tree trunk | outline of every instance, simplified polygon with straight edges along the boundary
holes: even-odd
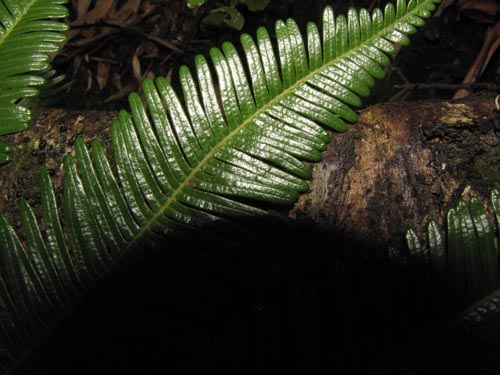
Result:
[[[302,195],[288,215],[299,223],[311,223],[348,239],[376,246],[399,245],[405,230],[410,226],[421,232],[431,217],[441,221],[447,209],[459,198],[475,194],[490,210],[489,194],[491,188],[500,186],[500,171],[498,167],[500,159],[500,117],[494,106],[494,94],[480,94],[457,101],[430,101],[406,103],[386,103],[361,110],[359,121],[344,134],[332,134],[332,140],[321,162],[313,165],[314,173],[309,193]],[[63,155],[71,151],[75,137],[80,134],[87,142],[97,137],[104,143],[108,155],[112,155],[109,126],[116,113],[87,111],[69,112],[62,110],[38,110],[34,124],[29,131],[5,137],[12,148],[13,162],[0,168],[0,209],[17,229],[20,225],[16,204],[20,197],[26,197],[38,213],[40,208],[37,171],[41,167],[48,168],[53,178],[57,196],[61,202],[63,173],[62,168]]]

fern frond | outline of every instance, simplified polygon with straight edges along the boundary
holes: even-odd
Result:
[[[483,205],[475,198],[471,198],[468,204],[461,200],[448,211],[446,237],[435,222],[431,222],[428,227],[428,240],[425,246],[420,243],[414,231],[408,231],[407,236],[410,253],[410,262],[419,254],[428,253],[424,258],[425,268],[429,269],[428,281],[438,298],[441,311],[446,310],[448,318],[452,312],[461,311],[456,313],[387,361],[375,373],[393,374],[482,373],[496,373],[500,371],[498,349],[499,344],[500,294],[499,239],[485,212]],[[498,203],[500,196],[500,191],[493,189],[491,195],[493,212],[496,220],[496,227],[500,228],[500,207]]]
[[[391,62],[387,55],[396,51],[395,43],[408,44],[407,35],[423,24],[439,0],[398,0],[396,8],[391,4],[372,12],[349,10],[347,16],[335,16],[329,6],[324,11],[321,32],[315,24],[308,24],[306,44],[294,20],[276,22],[277,58],[270,36],[264,28],[258,29],[256,40],[245,34],[241,37],[244,59],[230,42],[210,51],[211,67],[204,56],[195,57],[195,75],[185,66],[179,70],[182,100],[165,78],[144,81],[146,109],[137,93],[129,96],[131,112],[122,111],[111,127],[115,160],[110,164],[99,141],[93,142],[90,152],[82,140],[76,141],[75,156],[67,155],[64,164],[64,226],[59,217],[52,187],[46,171],[41,172],[42,200],[44,208],[43,233],[26,201],[20,206],[27,240],[21,241],[4,218],[0,216],[0,248],[4,257],[0,301],[2,312],[5,368],[9,368],[30,341],[46,330],[98,280],[110,275],[125,282],[127,276],[122,270],[129,262],[138,261],[141,267],[172,275],[172,279],[207,293],[199,293],[216,301],[224,300],[223,290],[200,275],[209,257],[223,274],[244,278],[244,272],[200,247],[189,245],[191,241],[211,239],[222,245],[214,251],[229,253],[225,248],[249,257],[244,243],[250,236],[233,220],[265,215],[262,204],[291,204],[309,187],[305,180],[311,177],[311,169],[304,161],[318,161],[330,138],[327,128],[345,132],[348,122],[356,121],[358,115],[350,108],[362,105],[360,97],[368,95],[375,79],[384,76],[383,67]],[[173,253],[178,243],[187,244],[188,252],[195,254],[198,260],[197,271],[181,270],[170,264],[161,270],[145,254]],[[210,231],[214,223],[220,223],[230,240]]]
[[[44,107],[51,107],[61,102],[61,98],[74,81],[75,80],[68,81],[64,74],[58,75],[55,69],[50,69],[45,71],[39,72],[40,77],[44,79],[45,83],[39,88],[38,96],[21,99],[18,104],[29,108]]]
[[[38,88],[46,82],[38,73],[50,68],[50,61],[49,54],[58,50],[58,44],[66,39],[62,33],[68,28],[65,24],[47,19],[63,18],[68,15],[67,9],[62,5],[68,0],[18,0],[14,1],[0,0],[0,136],[28,129],[31,117],[31,113],[29,109],[16,103],[21,99],[38,95]]]
[[[408,230],[406,235],[408,247],[412,255],[422,254],[427,272],[432,284],[439,286],[443,295],[451,296],[450,309],[457,310],[474,303],[497,289],[500,285],[499,260],[499,253],[495,229],[490,223],[484,208],[477,198],[473,197],[468,203],[461,200],[448,211],[446,221],[446,236],[435,221],[429,222],[427,230],[428,243],[424,247],[413,230]],[[493,211],[497,216],[500,210],[497,204],[500,194],[498,190],[493,189],[491,195]]]

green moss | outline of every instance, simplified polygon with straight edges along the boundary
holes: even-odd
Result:
[[[499,186],[498,180],[498,165],[493,165],[490,163],[488,163],[480,157],[476,157],[473,162],[474,168],[477,174],[481,176],[481,178],[488,181],[492,181],[495,185]]]

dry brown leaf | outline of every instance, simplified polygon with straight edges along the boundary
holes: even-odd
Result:
[[[100,40],[120,31],[136,25],[157,7],[149,0],[71,0],[75,16],[65,21],[71,26],[81,26],[77,28],[71,28],[67,33],[67,41],[74,47],[80,47],[92,44],[96,45],[96,50],[101,49],[96,43]],[[91,90],[95,84],[101,91],[111,84],[118,92],[106,98],[106,102],[119,99],[134,90],[138,89],[145,77],[155,78],[155,74],[151,70],[152,59],[159,57],[159,48],[166,48],[178,54],[183,53],[176,43],[162,38],[163,35],[155,35],[154,31],[148,34],[140,31],[134,31],[144,37],[144,41],[136,48],[131,60],[130,64],[134,78],[134,82],[125,86],[120,72],[115,73],[112,66],[118,63],[107,59],[93,56],[95,52],[88,52],[87,54],[73,57],[73,66],[75,74],[79,71],[83,73],[81,78],[86,79],[86,89]],[[91,60],[97,62],[97,64],[91,64]],[[120,67],[124,63],[120,61]]]
[[[90,6],[91,0],[73,0],[72,3],[72,8],[76,10],[76,19],[71,23],[74,25],[81,25],[86,22],[85,21],[89,6]]]
[[[117,9],[118,0],[98,0],[92,8],[90,0],[83,0],[79,1],[73,0],[73,6],[76,11],[76,20],[66,22],[71,26],[88,25],[92,25],[96,24],[96,27],[91,27],[84,29],[78,29],[72,28],[66,32],[67,40],[69,41],[81,36],[81,39],[73,43],[79,46],[85,45],[93,42],[103,37],[116,32],[119,30],[111,27],[100,26],[99,23],[116,25],[122,28],[127,28],[136,24],[153,10],[154,6],[148,1],[142,1],[142,10],[140,13],[141,5],[141,0],[129,0],[124,3]]]
[[[89,24],[93,24],[97,21],[103,19],[109,13],[113,6],[114,0],[99,0],[101,1],[97,1],[95,6],[92,10],[88,12],[85,19],[85,23]]]
[[[121,90],[123,86],[122,85],[121,79],[121,75],[117,73],[114,73],[112,79],[113,86],[118,90]]]
[[[101,91],[106,86],[109,76],[110,67],[111,67],[110,63],[103,61],[99,61],[98,64],[96,78],[99,88]]]
[[[104,102],[109,102],[111,101],[120,99],[127,95],[132,91],[136,91],[137,88],[135,83],[131,83],[124,87],[123,87],[115,93],[105,99],[104,98]]]
[[[84,38],[80,39],[75,42],[71,43],[77,46],[81,46],[89,44],[94,42],[102,38],[115,32],[116,32],[116,29],[107,27],[102,27],[98,33],[97,32],[94,28],[87,33],[82,33],[82,36],[86,36]]]
[[[142,82],[141,65],[138,55],[138,51],[136,50],[131,63],[134,76],[138,82]]]
[[[138,46],[137,51],[137,55],[140,57],[151,59],[151,58],[155,58],[158,54],[158,48],[154,43],[150,42],[143,42]]]
[[[169,82],[171,82],[171,79],[173,70],[174,69],[170,68],[167,73],[165,79]]]
[[[155,80],[156,76],[152,71],[147,71],[146,76],[148,78],[152,80]]]
[[[109,13],[108,22],[117,25],[122,26],[135,23],[142,17],[138,15],[138,11],[140,6],[141,0],[129,0],[118,9],[115,8]]]
[[[92,72],[88,69],[86,69],[87,77],[87,84],[86,91],[89,91],[92,87]]]
[[[143,80],[145,76],[148,76],[151,72],[147,69],[143,74],[141,64],[141,58],[151,58],[156,57],[158,52],[158,48],[153,43],[147,42],[142,42],[137,48],[133,56],[131,64],[134,76],[139,85],[140,85]]]
[[[467,0],[461,2],[460,7],[461,11],[472,10],[477,11],[489,16],[494,16],[500,12],[500,5],[497,1],[493,0]]]

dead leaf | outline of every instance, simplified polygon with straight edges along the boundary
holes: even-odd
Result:
[[[92,72],[88,69],[86,69],[87,77],[87,84],[86,91],[89,91],[92,87]]]
[[[114,1],[112,0],[99,0],[101,1],[97,1],[95,6],[92,10],[88,12],[85,19],[85,23],[89,24],[93,24],[97,21],[103,19],[109,13],[113,6]]]
[[[115,93],[105,99],[104,98],[104,102],[109,102],[111,101],[120,99],[127,95],[131,92],[136,90],[137,88],[135,83],[131,83],[124,87],[123,87]]]
[[[85,21],[89,6],[90,6],[91,0],[73,0],[72,3],[72,8],[77,10],[76,11],[76,19],[71,23],[74,25],[81,25],[86,22]]]
[[[100,90],[103,90],[106,85],[108,81],[110,68],[111,67],[110,63],[103,61],[99,61],[98,63],[96,79],[97,82]]]
[[[167,73],[165,79],[169,82],[171,82],[172,72],[172,68],[170,68]]]
[[[114,73],[112,79],[113,86],[117,89],[120,90],[122,89],[121,75],[117,73]]]
[[[149,59],[157,57],[158,53],[158,48],[154,43],[150,42],[142,42],[139,46],[137,50],[137,55],[140,57],[147,58]]]
[[[137,50],[136,50],[131,63],[134,76],[138,82],[142,82],[141,65],[138,55]]]
[[[119,10],[114,9],[113,11],[109,13],[108,22],[114,24],[122,26],[126,24],[136,23],[140,18],[138,11],[140,6],[141,0],[129,0],[118,9]]]
[[[473,11],[483,13],[487,17],[494,17],[498,13],[500,13],[500,5],[497,1],[493,0],[466,0],[461,2],[460,7],[460,11]]]
[[[76,9],[76,19],[72,21],[66,21],[70,26],[95,25],[95,27],[83,28],[72,28],[66,32],[67,42],[72,42],[79,46],[85,45],[93,42],[107,35],[118,32],[121,28],[125,29],[136,24],[153,10],[154,6],[148,1],[134,0],[128,0],[123,3],[116,0],[102,0],[95,2],[88,0],[72,0],[73,8]],[[104,24],[108,24],[118,26],[117,28],[102,26]],[[81,38],[75,42],[76,38]],[[119,7],[118,8],[118,4],[123,4]]]

